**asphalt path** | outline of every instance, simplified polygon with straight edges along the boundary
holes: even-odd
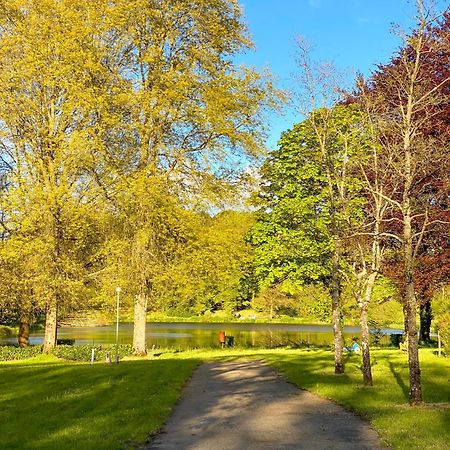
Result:
[[[196,370],[184,390],[182,397],[163,429],[145,448],[155,450],[264,450],[268,449],[285,450],[301,449],[310,450],[376,450],[384,448],[377,434],[365,421],[330,401],[318,397],[287,382],[274,370],[261,361],[206,362]]]

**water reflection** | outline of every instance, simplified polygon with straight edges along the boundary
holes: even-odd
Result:
[[[235,345],[241,347],[254,347],[303,346],[327,346],[332,344],[332,327],[327,325],[287,324],[217,323],[148,323],[146,335],[148,347],[175,348],[181,349],[209,347],[219,347],[218,332],[224,330],[227,336],[233,336]],[[58,329],[58,339],[74,339],[76,345],[94,345],[115,343],[115,325],[100,327],[62,327]],[[119,330],[119,342],[125,344],[131,344],[133,336],[133,323],[121,323]],[[402,333],[402,330],[394,329],[382,329],[379,345],[390,345],[389,334]],[[357,336],[361,333],[359,327],[344,327],[344,338],[346,343],[350,342],[353,336]],[[39,333],[33,333],[30,337],[30,344],[43,344],[43,332]],[[0,339],[0,343],[16,343],[16,338]]]

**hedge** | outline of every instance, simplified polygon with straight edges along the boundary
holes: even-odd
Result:
[[[94,347],[94,361],[106,361],[108,356],[111,361],[114,361],[116,349],[115,345],[100,345],[92,347],[92,345],[58,345],[50,352],[55,356],[62,359],[77,361],[91,361],[92,350]],[[34,345],[21,348],[17,346],[0,346],[0,361],[7,361],[24,359],[33,357],[39,355],[42,351],[41,345]],[[118,350],[119,360],[124,357],[133,353],[132,345],[119,345]]]
[[[4,361],[17,360],[29,358],[36,356],[41,353],[41,346],[29,346],[25,347],[11,346],[0,346],[0,361]]]

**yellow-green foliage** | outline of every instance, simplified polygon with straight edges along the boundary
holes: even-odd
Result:
[[[379,275],[376,280],[368,310],[368,317],[370,321],[378,326],[389,326],[393,324],[399,324],[403,323],[403,311],[396,288],[391,281],[384,277]],[[351,283],[347,283],[344,288],[342,296],[343,304],[344,318],[359,322],[359,311],[353,291],[354,287]]]
[[[84,296],[86,268],[89,263],[89,254],[95,251],[95,229],[93,225],[98,206],[94,200],[95,190],[83,175],[93,168],[92,145],[91,138],[98,123],[97,116],[101,108],[104,82],[109,71],[101,62],[104,48],[96,36],[102,28],[102,12],[105,2],[97,1],[12,0],[3,4],[0,13],[0,120],[2,124],[0,140],[11,169],[6,175],[8,187],[1,199],[1,208],[8,221],[8,240],[2,242],[0,256],[9,275],[5,291],[12,293],[5,301],[26,313],[33,308],[45,309],[46,305],[58,303],[66,307],[80,302]]]
[[[8,240],[0,249],[2,280],[9,280],[1,291],[12,294],[0,300],[12,309],[44,311],[49,306],[67,309],[85,306],[87,298],[101,287],[96,303],[108,302],[115,286],[121,283],[129,299],[139,294],[154,298],[157,280],[179,256],[198,220],[187,210],[195,206],[210,207],[212,198],[221,198],[236,178],[226,179],[224,166],[240,169],[262,150],[264,111],[276,105],[279,96],[272,87],[270,75],[234,65],[234,54],[252,47],[239,5],[233,0],[116,0],[11,0],[0,7],[0,145],[10,166],[0,207],[7,222]]]
[[[445,285],[440,291],[433,299],[432,305],[433,311],[434,320],[437,327],[439,331],[442,342],[445,347],[448,354],[450,354],[450,287]]]
[[[185,309],[200,314],[223,308],[229,310],[234,309],[238,304],[242,286],[241,282],[251,262],[251,254],[249,245],[244,242],[244,236],[253,222],[253,215],[249,213],[228,211],[221,213],[212,218],[208,216],[200,216],[192,217],[190,233],[186,238],[184,247],[172,264],[165,267],[165,271],[155,280],[160,294],[158,299],[163,307]]]

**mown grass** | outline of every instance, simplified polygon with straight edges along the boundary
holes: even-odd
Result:
[[[398,350],[377,350],[373,352],[374,360],[373,372],[374,387],[365,387],[361,382],[361,357],[357,355],[347,356],[345,375],[334,375],[332,367],[332,357],[329,352],[322,351],[314,352],[300,352],[296,358],[291,352],[268,355],[266,359],[278,369],[286,379],[302,388],[333,400],[368,420],[386,443],[396,449],[448,449],[450,440],[450,358],[437,358],[431,349],[424,349],[420,352],[423,389],[425,405],[411,408],[408,404],[409,379],[406,355]]]
[[[225,349],[221,350],[194,350],[175,353],[166,350],[157,357],[150,356],[147,360],[130,359],[117,365],[69,363],[43,356],[31,360],[0,363],[0,448],[17,449],[113,449],[138,447],[160,428],[180,394],[183,385],[196,366],[203,361],[214,359],[263,359],[278,369],[287,380],[324,397],[329,398],[369,420],[385,442],[396,449],[447,449],[450,441],[450,358],[436,358],[431,349],[422,349],[420,353],[424,396],[426,402],[424,406],[412,408],[408,406],[408,372],[406,355],[398,350],[373,350],[374,363],[373,370],[375,385],[367,388],[361,384],[360,355],[347,355],[345,375],[334,376],[332,352],[324,350],[255,350]]]
[[[361,354],[346,355],[345,375],[334,375],[333,353],[326,350],[286,350],[243,350],[233,349],[221,352],[209,351],[195,351],[179,354],[178,359],[195,356],[200,359],[219,359],[252,358],[265,360],[276,368],[289,381],[300,387],[332,400],[369,421],[387,446],[400,450],[424,449],[448,450],[450,440],[450,358],[438,358],[432,349],[420,349],[423,394],[425,402],[423,406],[410,407],[408,401],[409,380],[407,358],[406,354],[396,349],[378,349],[372,351],[374,386],[368,388],[362,384],[361,363]]]
[[[72,363],[62,362],[53,357],[43,356],[26,361],[17,361],[0,364],[0,449],[112,449],[133,448],[145,442],[150,434],[158,430],[168,416],[173,405],[179,397],[183,385],[199,362],[195,357],[181,361],[169,359],[121,362],[117,365]]]

